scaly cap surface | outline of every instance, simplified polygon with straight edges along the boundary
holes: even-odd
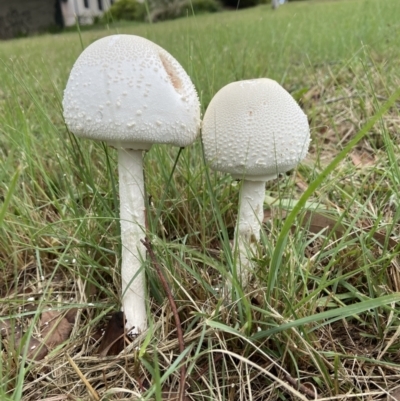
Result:
[[[136,149],[148,149],[153,143],[170,144],[182,147],[191,144],[198,135],[200,123],[200,106],[196,91],[189,77],[181,66],[169,53],[149,40],[133,35],[112,35],[94,42],[83,51],[73,66],[64,94],[63,104],[65,121],[69,129],[78,136],[105,141],[115,146]]]
[[[211,101],[204,116],[202,126],[202,138],[206,160],[213,169],[231,174],[236,178],[244,178],[255,181],[265,181],[276,177],[278,173],[287,171],[295,167],[307,154],[310,141],[309,125],[307,117],[290,94],[276,82],[266,78],[233,82],[222,88]]]

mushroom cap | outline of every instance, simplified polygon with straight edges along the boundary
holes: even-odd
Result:
[[[275,81],[265,78],[230,83],[219,91],[210,102],[203,119],[202,128],[202,138],[205,155],[207,161],[213,169],[231,174],[236,178],[243,178],[254,181],[266,181],[274,178],[280,173],[285,172],[295,167],[307,154],[310,141],[310,135],[307,117],[291,95]]]
[[[191,144],[198,136],[200,124],[200,106],[197,94],[193,84],[181,65],[166,51],[151,41],[134,35],[112,35],[96,41],[86,48],[77,59],[73,67],[64,92],[63,104],[65,121],[69,129],[78,136],[86,138],[105,141],[114,146],[135,149],[149,149],[152,143],[170,144],[181,147]]]

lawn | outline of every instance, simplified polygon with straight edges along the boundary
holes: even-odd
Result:
[[[343,400],[400,400],[400,360],[400,169],[399,165],[400,103],[400,2],[396,0],[293,1],[273,12],[270,6],[192,17],[155,24],[123,24],[82,32],[73,32],[0,42],[0,327],[1,333],[0,400],[175,400],[184,380],[187,400],[253,401],[306,399]],[[200,140],[184,150],[154,145],[145,157],[148,233],[155,256],[144,264],[148,279],[149,330],[126,344],[123,352],[112,356],[99,347],[103,330],[112,314],[120,310],[120,257],[117,152],[103,144],[75,138],[63,124],[61,100],[71,67],[83,48],[99,38],[114,33],[128,33],[146,37],[168,50],[184,67],[198,90],[203,113],[214,94],[223,86],[235,80],[264,77],[275,79],[291,93],[309,117],[312,140],[309,154],[296,170],[267,183],[261,243],[254,258],[256,266],[252,282],[243,289],[234,278],[231,293],[222,293],[225,282],[232,281],[237,255],[231,250],[241,184],[228,175],[211,171],[204,162]],[[156,265],[160,265],[177,306],[184,336],[184,353],[180,351],[173,309],[158,276]],[[40,341],[46,341],[50,352],[43,358],[39,355]],[[182,365],[187,371],[182,380]]]

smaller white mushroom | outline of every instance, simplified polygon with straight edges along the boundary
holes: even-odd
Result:
[[[235,178],[243,180],[241,188],[238,223],[235,232],[235,244],[239,245],[240,266],[242,283],[246,285],[250,265],[248,253],[253,251],[255,245],[260,239],[260,225],[263,219],[263,203],[265,195],[265,183],[277,177],[279,173],[285,172],[295,167],[307,154],[310,141],[309,125],[307,117],[290,94],[276,82],[270,79],[263,78],[230,83],[221,89],[211,101],[204,116],[202,127],[202,139],[206,160],[213,169],[231,174]]]

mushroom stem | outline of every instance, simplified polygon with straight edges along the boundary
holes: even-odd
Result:
[[[143,171],[142,150],[135,150],[120,148],[118,152],[119,185],[120,199],[120,217],[122,252],[121,274],[122,284],[122,304],[126,322],[126,327],[130,334],[139,334],[147,329],[147,323],[145,297],[145,274],[143,263],[146,257],[146,253],[144,245],[139,240],[145,237],[145,215],[144,192],[144,180]]]
[[[240,200],[237,233],[242,239],[248,242],[258,242],[260,239],[260,227],[263,217],[263,204],[265,196],[265,181],[257,181],[243,180],[240,192]]]
[[[247,284],[249,274],[251,270],[251,263],[249,258],[254,254],[256,246],[260,239],[260,230],[263,217],[263,203],[265,195],[265,181],[257,181],[243,180],[240,192],[239,214],[237,226],[235,232],[234,244],[237,244],[239,253],[239,267],[238,271],[243,285]]]

